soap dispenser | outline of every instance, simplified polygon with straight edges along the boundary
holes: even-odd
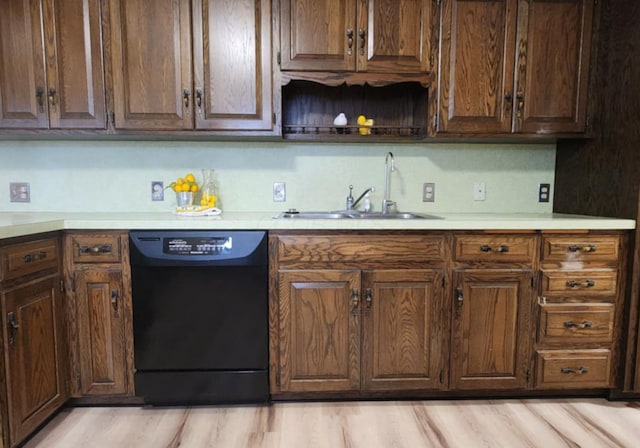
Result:
[[[371,211],[371,204],[370,200],[369,193],[366,193],[363,200],[363,204],[364,212],[367,213]]]

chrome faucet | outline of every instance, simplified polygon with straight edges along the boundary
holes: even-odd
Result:
[[[395,171],[395,160],[392,152],[388,152],[385,159],[384,185],[384,195],[382,203],[382,213],[386,215],[389,211],[389,207],[395,205],[395,201],[390,200],[390,173]],[[390,168],[389,165],[389,159],[391,159]]]
[[[349,185],[349,196],[347,196],[346,203],[346,209],[349,210],[353,210],[358,204],[365,196],[367,193],[374,192],[375,188],[372,186],[366,189],[355,201],[352,195],[353,185]]]

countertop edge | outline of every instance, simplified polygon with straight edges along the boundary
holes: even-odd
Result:
[[[0,213],[0,239],[4,239],[60,230],[119,230],[142,229],[211,229],[238,230],[242,229],[279,230],[390,230],[432,230],[436,231],[457,230],[477,231],[540,230],[557,231],[578,230],[634,230],[636,225],[635,220],[577,215],[553,214],[465,214],[445,213],[437,215],[442,219],[390,220],[355,220],[351,219],[319,220],[273,219],[274,212],[234,212],[224,213],[220,216],[204,217],[185,217],[175,216],[171,212],[129,213],[6,213]]]

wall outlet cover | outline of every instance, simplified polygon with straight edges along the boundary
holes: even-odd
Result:
[[[161,181],[152,181],[151,184],[151,200],[154,201],[164,201],[164,189],[163,182]]]
[[[548,183],[541,183],[540,185],[539,183],[538,198],[538,202],[543,203],[548,203],[550,200],[550,184]]]
[[[435,202],[435,183],[424,183],[423,186],[423,193],[422,198],[423,202]]]
[[[273,187],[273,202],[285,202],[286,200],[286,183],[284,182],[274,182]]]

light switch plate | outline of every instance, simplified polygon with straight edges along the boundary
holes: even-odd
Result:
[[[473,200],[476,201],[484,201],[486,198],[486,190],[485,183],[483,182],[474,182],[473,189]]]
[[[30,203],[30,184],[25,182],[10,182],[9,186],[10,190],[10,202]]]

